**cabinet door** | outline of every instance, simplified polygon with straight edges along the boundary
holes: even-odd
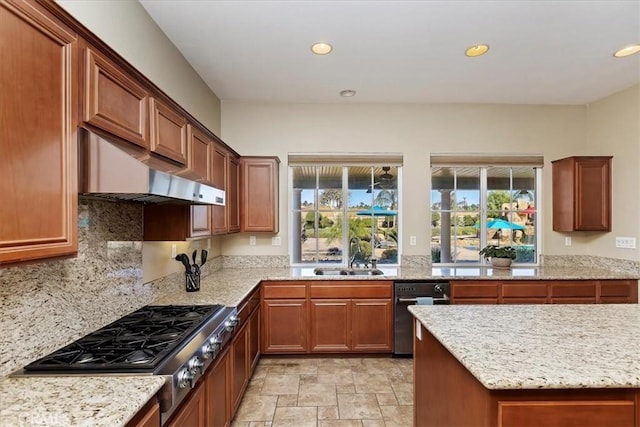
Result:
[[[638,289],[638,280],[603,280],[599,282],[600,303],[637,303],[638,301],[637,295]]]
[[[499,291],[499,282],[493,281],[475,281],[473,282],[451,282],[452,304],[497,304]],[[477,301],[472,301],[474,299]]]
[[[303,353],[308,352],[307,335],[307,309],[306,300],[296,299],[288,299],[286,300],[264,300],[262,308],[263,310],[262,335],[262,353]]]
[[[358,299],[353,299],[352,304],[352,350],[356,352],[392,352],[393,327],[392,312],[392,299],[376,299],[372,300]]]
[[[187,136],[186,131],[187,123],[186,119],[158,99],[151,98],[151,151],[157,154],[174,161],[183,166],[187,166]]]
[[[211,218],[212,208],[211,206],[195,205],[191,207],[190,232],[189,237],[203,237],[212,235],[212,229],[211,231],[212,222]]]
[[[226,196],[227,198],[227,210],[228,232],[231,233],[239,232],[241,228],[240,223],[240,166],[239,161],[237,158],[230,155],[228,158],[228,183]]]
[[[156,398],[154,397],[152,402],[147,403],[143,409],[131,420],[125,425],[128,427],[160,427],[160,414],[159,405]]]
[[[225,196],[226,202],[225,206],[212,206],[212,233],[218,235],[228,233],[228,208],[231,202],[232,196],[228,190],[227,180],[228,182],[228,154],[224,148],[218,144],[214,144],[211,155],[212,161],[212,177],[211,182],[214,187],[225,191]]]
[[[231,352],[231,374],[232,402],[233,414],[236,411],[242,399],[244,389],[248,381],[248,324],[246,323],[237,333],[232,343]]]
[[[576,163],[575,214],[574,212],[575,230],[582,231],[611,231],[611,187],[610,183],[611,179],[611,175],[610,166],[611,158],[599,158],[585,158],[579,159]]]
[[[187,177],[196,181],[210,184],[212,176],[212,170],[211,165],[212,159],[213,143],[205,134],[192,124],[188,124],[187,129],[188,157],[187,168],[182,171],[178,172],[178,175]]]
[[[34,2],[8,1],[0,3],[0,103],[1,119],[0,127],[0,219],[0,264],[74,254],[77,250],[77,168],[78,80],[77,35]]]
[[[230,413],[231,409],[230,394],[230,363],[229,351],[224,351],[217,359],[214,366],[208,373],[205,382],[206,386],[205,390],[206,400],[206,425],[214,427],[225,427],[229,425],[231,417]]]
[[[310,301],[310,340],[311,352],[348,352],[351,348],[351,300],[347,299],[318,299]]]
[[[249,377],[252,374],[259,359],[260,355],[260,309],[261,308],[257,307],[250,316],[249,321],[249,334],[248,338],[249,342]]]
[[[166,426],[169,427],[207,427],[205,416],[205,399],[204,384],[203,382],[199,382],[188,397],[183,402],[178,412],[174,414]]]
[[[278,219],[279,159],[270,157],[241,157],[241,185],[242,189],[241,204],[241,232],[278,232]]]
[[[84,116],[84,121],[118,137],[145,148],[149,149],[148,110],[148,93],[146,89],[130,78],[114,64],[91,47],[86,47],[85,52]]]

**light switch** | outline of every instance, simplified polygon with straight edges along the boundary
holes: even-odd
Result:
[[[417,240],[416,236],[410,236],[410,242],[409,242],[411,246],[415,246],[417,244]]]

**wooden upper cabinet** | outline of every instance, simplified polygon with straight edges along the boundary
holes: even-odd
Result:
[[[150,148],[152,152],[174,161],[185,167],[187,164],[187,120],[181,115],[161,101],[151,97],[151,143]]]
[[[241,172],[241,232],[278,232],[278,214],[279,168],[279,159],[275,157],[244,157],[240,158]]]
[[[611,162],[612,156],[582,156],[580,157],[570,157],[553,161],[553,230],[562,232],[579,231],[611,231]]]
[[[226,193],[226,204],[228,225],[227,227],[228,233],[235,233],[241,231],[240,206],[240,166],[239,159],[233,155],[229,155],[228,160],[228,166],[227,177],[228,177]]]
[[[146,89],[131,78],[116,65],[97,51],[90,47],[85,47],[84,52],[85,79],[84,86],[84,111],[83,118],[85,122],[130,142],[145,148],[149,149],[149,130],[148,105],[149,95]]]
[[[79,62],[76,33],[46,11],[36,2],[1,0],[0,5],[0,90],[0,114],[2,118],[0,128],[0,196],[0,264],[74,254],[77,250],[77,146]]]
[[[206,184],[210,184],[212,179],[212,160],[213,142],[200,130],[192,124],[187,124],[187,141],[188,149],[187,168],[181,171],[177,174]]]
[[[183,205],[149,204],[144,206],[143,217],[143,239],[146,241],[184,241],[189,239],[205,237],[211,235],[211,219],[209,206],[199,205],[190,206]]]
[[[211,181],[212,186],[225,191],[225,206],[212,206],[212,230],[213,234],[226,234],[228,231],[228,208],[230,200],[228,189],[228,159],[229,155],[226,149],[219,144],[215,143],[212,148],[211,153],[211,164],[212,166]]]

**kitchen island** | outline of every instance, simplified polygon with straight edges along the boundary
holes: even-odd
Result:
[[[591,426],[640,426],[640,306],[636,304],[623,305],[526,305],[478,306],[413,306],[409,309],[416,319],[414,344],[415,398],[414,421],[415,426],[564,426],[568,425]]]

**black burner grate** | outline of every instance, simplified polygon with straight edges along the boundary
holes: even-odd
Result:
[[[181,347],[182,343],[198,331],[199,327],[223,308],[219,305],[205,305],[201,306],[146,306],[26,366],[25,371],[81,371],[102,372],[121,371],[142,372],[153,371],[168,354]]]

